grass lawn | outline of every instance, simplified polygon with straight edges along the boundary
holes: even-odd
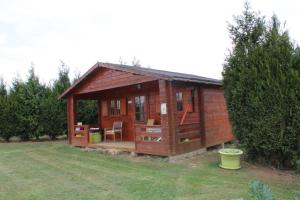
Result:
[[[143,157],[115,156],[105,155],[95,152],[84,152],[77,148],[70,147],[64,142],[44,142],[40,143],[14,143],[8,144],[0,143],[0,199],[6,200],[15,199],[26,199],[30,200],[39,199],[69,199],[73,200],[80,199],[90,200],[95,199],[140,199],[144,200],[171,199],[201,199],[220,200],[241,197],[249,198],[248,189],[249,180],[261,180],[269,185],[278,199],[290,199],[294,196],[300,196],[300,177],[288,172],[281,172],[267,168],[250,165],[245,163],[243,169],[236,171],[221,170],[218,166],[218,154],[212,152],[178,163],[169,163],[161,159],[152,159]]]

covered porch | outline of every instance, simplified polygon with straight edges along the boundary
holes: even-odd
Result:
[[[167,102],[170,101],[170,95],[166,94],[170,90],[169,82],[162,80],[148,80],[144,78],[135,83],[131,83],[127,80],[126,84],[115,84],[111,81],[109,86],[99,88],[92,88],[86,83],[67,97],[68,119],[68,133],[69,143],[74,146],[87,147],[93,148],[116,149],[122,150],[129,152],[143,153],[157,155],[170,155],[170,132],[168,124],[171,119],[168,114]],[[96,100],[98,107],[98,124],[83,124],[78,125],[77,114],[77,102],[80,100]],[[113,124],[118,121],[122,122],[122,140],[120,134],[116,134],[116,139],[107,134],[105,142],[103,136],[107,129],[113,128]],[[91,144],[89,136],[94,130],[98,130],[101,134],[101,142],[95,144]],[[82,137],[77,137],[78,130],[82,133]]]

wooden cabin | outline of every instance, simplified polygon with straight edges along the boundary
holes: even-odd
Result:
[[[193,75],[118,64],[104,63],[97,63],[91,68],[75,83],[62,94],[59,98],[67,98],[67,104],[68,132],[69,144],[76,146],[89,146],[88,139],[89,125],[83,125],[78,128],[76,117],[76,101],[81,100],[97,100],[98,104],[98,127],[101,131],[106,128],[112,128],[114,122],[118,121],[122,121],[122,142],[117,135],[117,140],[120,144],[125,143],[132,143],[133,151],[137,153],[165,156],[171,156],[190,152],[227,142],[233,140],[232,132],[228,117],[222,86],[222,81]],[[83,137],[75,137],[76,130],[83,130]],[[109,138],[107,141],[101,143],[109,143]],[[153,124],[148,124],[150,119]]]

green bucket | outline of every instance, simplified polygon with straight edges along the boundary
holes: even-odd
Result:
[[[240,158],[243,153],[243,151],[238,149],[234,149],[226,148],[227,149],[223,149],[219,150],[219,151],[221,158],[221,162],[219,166],[222,168],[227,169],[241,169]]]
[[[96,144],[101,142],[101,136],[99,132],[94,132],[96,133],[91,133],[89,134],[90,140],[89,139],[90,143],[91,144]]]

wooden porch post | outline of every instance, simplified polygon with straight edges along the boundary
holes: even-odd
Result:
[[[72,143],[72,139],[74,136],[74,126],[76,123],[76,98],[75,100],[74,96],[68,96],[67,101],[67,114],[68,130],[68,141],[70,145]]]
[[[174,144],[175,136],[175,126],[174,117],[173,90],[172,85],[170,81],[163,80],[159,80],[159,87],[160,105],[165,104],[166,104],[167,111],[166,115],[161,113],[161,123],[163,138],[163,142],[165,146],[165,151],[170,155],[176,154],[175,153],[175,142]]]

